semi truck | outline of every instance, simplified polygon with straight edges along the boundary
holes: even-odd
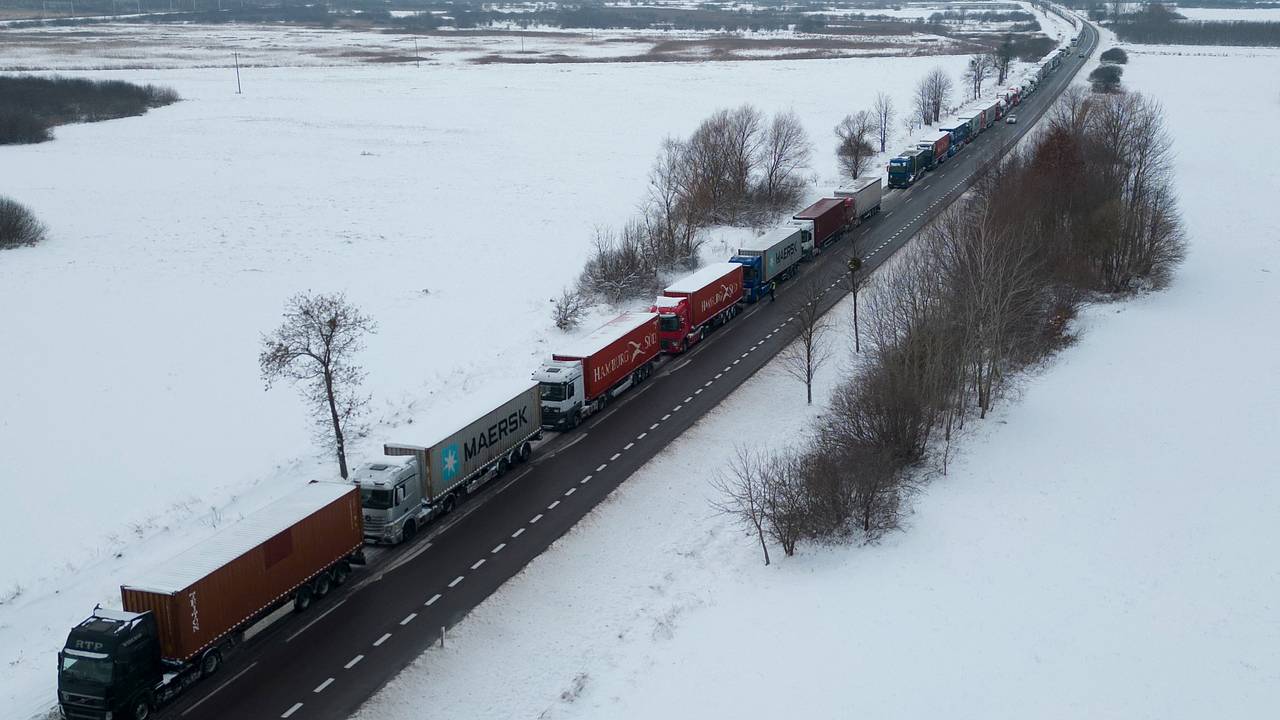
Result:
[[[903,152],[898,156],[890,160],[888,168],[888,185],[892,188],[906,188],[911,186],[924,172],[926,168],[926,152],[917,148],[912,148]]]
[[[352,482],[359,488],[363,510],[364,539],[373,544],[396,544],[412,539],[421,528],[431,521],[452,511],[461,500],[492,478],[502,476],[512,467],[529,459],[542,432],[542,421],[539,385],[524,381],[517,390],[509,389],[496,397],[502,399],[494,408],[456,430],[444,429],[431,435],[424,445],[384,444],[384,454],[394,459],[364,464],[352,475]]]
[[[809,235],[805,244],[809,246],[813,254],[820,253],[823,248],[841,239],[848,228],[854,224],[855,215],[852,202],[844,198],[823,198],[793,216],[791,224]]]
[[[554,353],[534,374],[533,378],[540,387],[543,428],[571,429],[606,406],[608,402],[649,377],[661,349],[658,313],[627,312],[621,315],[584,337]]]
[[[736,315],[744,298],[743,277],[743,266],[737,263],[722,262],[711,264],[681,279],[664,289],[662,295],[657,298],[651,311],[659,315],[660,342],[662,351],[672,354],[684,352],[691,346],[701,341],[707,332],[723,324]]]
[[[917,149],[925,151],[926,155],[926,166],[930,171],[945,162],[949,155],[951,134],[946,131],[939,131],[927,135],[919,140],[916,145]]]
[[[970,139],[969,126],[968,122],[957,117],[952,117],[940,123],[939,127],[941,131],[947,132],[950,136],[949,152],[953,155],[959,151]]]
[[[837,197],[852,198],[854,203],[854,211],[859,224],[880,211],[882,195],[881,178],[877,176],[863,176],[856,179],[851,186],[837,189],[833,194]]]
[[[782,226],[742,244],[730,261],[743,265],[744,296],[748,302],[754,303],[768,293],[772,283],[784,281],[794,275],[802,255],[802,230],[796,227]]]
[[[146,719],[155,708],[166,704],[201,679],[215,674],[246,628],[290,602],[300,612],[347,580],[353,564],[363,564],[360,496],[357,488],[345,483],[313,482],[270,504],[121,587],[122,611],[97,607],[89,617],[72,628],[58,657],[58,701],[63,717],[72,720]]]
[[[966,123],[967,127],[968,136],[971,140],[977,137],[985,127],[982,116],[982,110],[973,108],[968,108],[959,112],[957,116],[962,122]]]

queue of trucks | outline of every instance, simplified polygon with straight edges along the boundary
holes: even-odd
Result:
[[[544,429],[570,430],[652,375],[661,354],[681,354],[739,314],[743,304],[757,302],[797,272],[800,262],[822,252],[880,211],[882,192],[880,177],[863,177],[796,213],[788,223],[741,244],[726,262],[714,263],[668,285],[647,312],[625,312],[584,337],[569,341],[491,410],[456,429],[424,437],[420,444],[384,444],[386,459],[358,466],[350,483],[311,482],[120,588],[122,610],[97,609],[71,630],[58,658],[58,702],[63,717],[75,720],[143,719],[198,680],[214,674],[251,626],[287,604],[302,612],[347,580],[354,566],[364,564],[363,544],[397,544],[413,538],[425,524],[452,511],[467,495],[531,457]],[[908,187],[927,171],[936,169],[1028,96],[1059,63],[1064,48],[996,98],[961,109],[888,163],[889,187]]]

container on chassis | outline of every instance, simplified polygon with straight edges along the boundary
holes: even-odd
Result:
[[[99,610],[71,630],[59,658],[59,704],[66,718],[142,717],[220,667],[224,652],[236,644],[243,629],[292,599],[299,611],[346,579],[351,563],[363,563],[359,493],[354,486],[336,483],[310,483],[230,526],[120,589],[124,611]]]
[[[957,117],[966,124],[968,136],[971,140],[977,136],[986,127],[983,123],[982,111],[974,108],[969,108],[958,113]]]
[[[397,459],[361,465],[351,478],[360,489],[363,508],[364,536],[368,542],[394,544],[413,538],[423,525],[451,511],[466,494],[493,476],[501,476],[512,466],[528,459],[532,453],[532,444],[542,433],[540,389],[536,383],[524,382],[517,390],[507,389],[504,400],[493,409],[454,432],[437,434],[428,445],[385,444],[384,453]]]
[[[918,141],[916,147],[926,152],[926,168],[932,169],[945,162],[949,155],[951,133],[944,130],[926,135]]]
[[[880,211],[882,195],[882,184],[880,176],[864,176],[856,179],[851,186],[837,189],[833,194],[837,197],[853,198],[854,203],[854,210],[859,223],[869,218]]]
[[[741,264],[744,268],[743,275],[744,294],[748,302],[756,302],[768,293],[771,283],[783,281],[795,274],[797,265],[802,257],[803,232],[796,227],[782,226],[761,236],[744,242],[730,262]]]
[[[726,322],[734,316],[744,296],[743,279],[743,267],[740,263],[722,262],[709,265],[667,287],[656,300],[651,312],[659,313],[660,336],[662,351],[674,354],[682,352],[701,340],[706,332]]]
[[[988,125],[994,124],[1003,117],[1005,104],[1000,99],[996,99],[987,104],[985,117]]]
[[[949,154],[953,155],[959,151],[970,139],[968,122],[957,117],[952,117],[940,123],[939,127],[942,132],[946,132],[950,135]]]
[[[844,198],[823,198],[792,216],[794,220],[812,222],[812,240],[814,252],[819,252],[825,247],[841,239],[848,228],[854,224],[853,220],[856,216],[853,209],[853,204]]]
[[[656,313],[624,313],[587,336],[574,342],[558,351],[534,373],[533,379],[540,384],[543,427],[571,428],[604,407],[610,400],[651,376],[654,361],[661,351],[659,317]]]

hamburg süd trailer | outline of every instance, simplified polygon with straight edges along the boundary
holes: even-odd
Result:
[[[608,402],[649,377],[661,349],[659,323],[659,315],[655,313],[628,312],[617,317],[583,338],[568,343],[558,351],[533,374],[533,380],[539,383],[541,396],[542,424],[545,428],[570,429],[605,407]]]
[[[744,300],[743,267],[740,263],[721,262],[711,264],[677,281],[663,290],[650,311],[659,314],[661,350],[671,354],[681,353],[702,340],[706,333],[733,318]]]

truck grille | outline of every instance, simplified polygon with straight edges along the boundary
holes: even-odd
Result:
[[[105,715],[105,700],[101,698],[66,692],[61,692],[63,716],[69,720],[101,720]]]
[[[386,528],[387,524],[385,520],[365,517],[363,525],[366,534],[380,534]]]

